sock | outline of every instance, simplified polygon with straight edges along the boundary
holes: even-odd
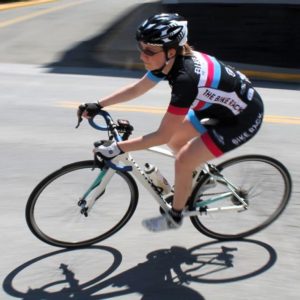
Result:
[[[171,215],[175,222],[180,223],[182,219],[182,210],[177,210],[173,208],[170,211],[170,215]]]

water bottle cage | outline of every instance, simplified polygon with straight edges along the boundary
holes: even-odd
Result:
[[[151,180],[151,184],[154,189],[155,189],[158,194],[162,195],[163,191],[163,188],[155,185]]]

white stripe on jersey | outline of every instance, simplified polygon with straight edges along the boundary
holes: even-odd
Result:
[[[198,52],[193,52],[194,56],[193,58],[195,65],[195,72],[200,75],[199,78],[199,80],[198,87],[202,87],[206,85],[207,80],[208,76],[208,64],[205,58]],[[196,56],[196,61],[195,59]]]
[[[210,103],[215,104],[219,104],[231,110],[234,115],[237,115],[243,111],[247,106],[247,104],[242,101],[237,95],[235,92],[230,92],[230,93],[215,89],[212,89],[204,87],[198,89],[198,94],[196,98],[197,100],[201,100]]]

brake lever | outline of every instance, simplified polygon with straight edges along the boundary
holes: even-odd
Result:
[[[82,122],[83,119],[80,115],[78,118],[78,122],[75,128],[76,129],[79,127],[81,122]]]
[[[82,121],[83,120],[82,115],[85,110],[87,106],[86,104],[81,104],[78,108],[77,114],[78,118],[78,120],[77,124],[75,128],[77,129],[80,125],[80,124]]]

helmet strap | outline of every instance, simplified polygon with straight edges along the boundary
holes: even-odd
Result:
[[[162,71],[168,64],[171,58],[168,57],[168,51],[169,49],[165,47],[164,46],[165,62],[160,68],[153,70],[152,71],[153,74],[160,74]]]

